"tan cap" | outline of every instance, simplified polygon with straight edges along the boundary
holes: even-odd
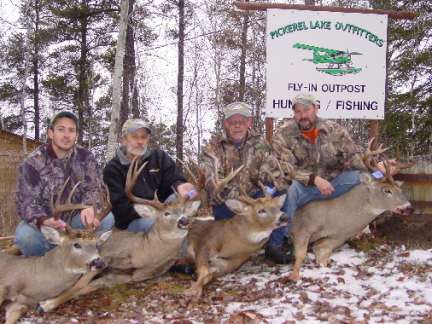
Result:
[[[147,129],[150,134],[151,132],[151,130],[149,125],[150,124],[145,121],[140,119],[129,119],[124,122],[122,129],[122,135],[123,135],[137,131],[139,129],[143,128]]]
[[[251,117],[251,109],[249,105],[243,102],[235,102],[225,106],[224,111],[224,118],[227,119],[234,115],[238,114],[242,115],[246,117]]]
[[[292,107],[293,109],[296,104],[300,104],[306,107],[313,105],[317,106],[317,100],[312,95],[304,93],[303,93],[296,96],[293,101],[293,105]]]

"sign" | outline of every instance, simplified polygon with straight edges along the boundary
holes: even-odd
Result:
[[[319,117],[328,118],[384,119],[386,70],[387,30],[387,15],[288,10],[268,9],[267,16],[266,46],[267,50],[267,91],[265,117],[286,118],[292,116],[292,99],[301,92],[312,94],[319,102],[320,106]]]

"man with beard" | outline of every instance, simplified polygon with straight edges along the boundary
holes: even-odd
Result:
[[[17,197],[17,211],[22,220],[16,229],[15,242],[24,256],[41,256],[54,247],[45,238],[39,229],[41,225],[52,227],[63,231],[68,223],[73,228],[80,228],[89,227],[101,232],[109,230],[113,225],[114,221],[112,216],[107,216],[101,223],[95,216],[94,208],[90,207],[71,213],[62,213],[59,219],[53,217],[53,211],[51,207],[51,199],[57,196],[68,178],[68,184],[65,188],[62,202],[76,183],[81,182],[73,195],[73,203],[94,206],[101,203],[99,194],[102,183],[98,166],[92,153],[76,144],[78,133],[78,119],[72,112],[62,111],[52,118],[48,131],[49,142],[40,146],[25,159],[19,169]]]
[[[137,180],[133,190],[134,195],[141,198],[152,200],[156,191],[160,201],[165,201],[169,196],[173,195],[173,188],[183,197],[191,199],[195,197],[197,193],[193,185],[188,183],[180,170],[168,154],[158,149],[150,149],[149,144],[151,133],[150,127],[145,121],[138,119],[130,119],[125,122],[122,128],[121,139],[121,145],[117,150],[114,158],[108,162],[103,172],[103,178],[109,189],[112,207],[112,211],[115,221],[115,226],[120,229],[127,230],[131,232],[148,232],[154,224],[153,220],[149,218],[143,218],[138,215],[128,198],[125,192],[125,186],[127,173],[132,160],[137,156],[140,160],[138,166],[140,167],[143,163],[147,163]]]
[[[293,119],[288,120],[275,134],[273,141],[274,150],[278,153],[278,157],[281,162],[287,162],[295,167],[295,177],[287,192],[287,198],[282,209],[291,219],[294,215],[296,210],[311,201],[318,200],[333,199],[347,192],[360,183],[359,175],[361,170],[367,171],[360,154],[365,150],[353,141],[347,130],[335,122],[321,119],[317,116],[319,109],[318,103],[313,96],[306,94],[300,94],[293,100]],[[383,175],[386,169],[381,161],[378,166]],[[390,160],[392,174],[396,171],[393,165],[397,162]]]

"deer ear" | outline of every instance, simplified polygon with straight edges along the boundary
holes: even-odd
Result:
[[[225,203],[228,208],[233,212],[236,214],[240,214],[244,213],[248,211],[248,206],[242,202],[238,200],[232,199],[228,199]]]
[[[396,183],[398,187],[402,187],[402,186],[404,183],[404,181],[395,181],[395,183]]]
[[[197,211],[201,204],[201,201],[187,201],[185,204],[185,216],[190,217],[194,215]]]
[[[137,213],[138,213],[140,217],[147,217],[153,219],[155,219],[157,214],[157,210],[153,207],[148,205],[140,204],[134,204],[134,208]]]
[[[41,226],[41,231],[44,236],[50,244],[59,245],[63,244],[65,240],[65,236],[60,233],[59,231],[54,228],[47,226]]]
[[[286,196],[288,195],[284,194],[279,196],[278,196],[274,198],[276,201],[280,209],[282,207],[286,199]]]
[[[103,244],[111,237],[112,231],[110,230],[111,231],[107,231],[101,234],[98,238],[98,244],[102,245]]]

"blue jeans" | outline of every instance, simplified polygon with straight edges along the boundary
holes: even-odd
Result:
[[[347,192],[360,183],[360,171],[345,171],[340,174],[331,181],[330,182],[334,188],[334,191],[331,195],[327,196],[322,195],[316,186],[306,186],[300,182],[294,180],[287,190],[287,197],[281,210],[287,214],[290,220],[292,220],[297,209],[302,207],[311,201],[322,200],[328,200],[336,198]],[[285,236],[287,236],[290,230],[290,225],[281,228],[277,233],[273,232],[269,241],[276,245],[282,245]]]
[[[56,246],[51,244],[45,239],[45,238],[38,227],[25,221],[21,221],[18,225],[15,234],[15,243],[19,248],[24,256],[41,256]],[[110,213],[103,219],[100,225],[97,230],[100,234],[109,230],[113,227],[114,223],[114,216]],[[85,227],[82,223],[80,217],[80,213],[71,218],[70,227],[77,229],[82,229]]]

